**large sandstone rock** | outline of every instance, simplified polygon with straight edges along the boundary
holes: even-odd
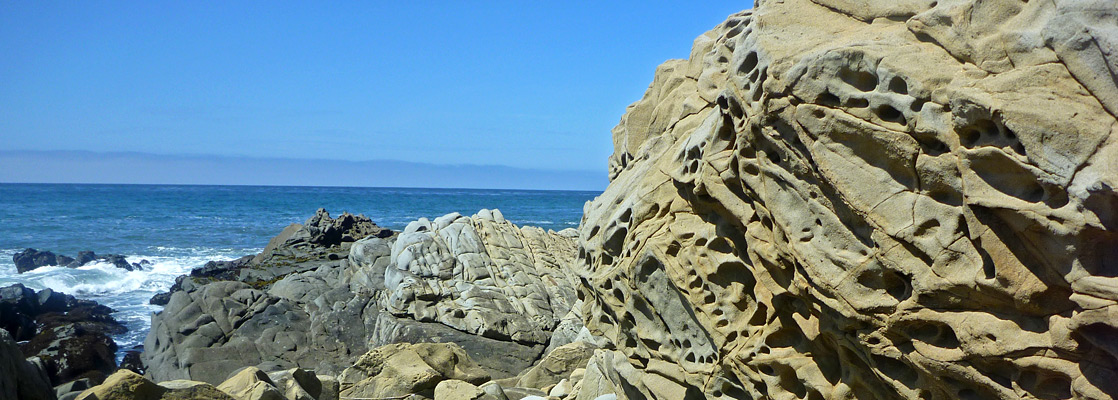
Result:
[[[613,132],[609,189],[587,207],[579,239],[585,325],[618,346],[591,361],[622,398],[737,398],[1110,399],[1118,392],[1118,195],[1117,72],[1118,7],[1107,1],[941,0],[937,1],[767,0],[696,39],[690,59],[662,64],[643,99],[632,105]]]
[[[476,386],[489,380],[491,376],[469,357],[462,348],[452,343],[440,344],[422,343],[420,344],[395,344],[379,347],[362,356],[351,368],[346,369],[340,377],[342,398],[387,398],[417,394],[434,399],[436,387],[441,381],[456,380]],[[465,387],[456,387],[464,392],[469,390]]]
[[[206,383],[186,380],[175,380],[156,384],[129,370],[121,370],[109,376],[102,384],[86,390],[77,397],[78,400],[236,400],[228,394]]]

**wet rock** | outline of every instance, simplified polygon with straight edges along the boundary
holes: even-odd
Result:
[[[126,329],[111,316],[113,309],[87,300],[82,300],[47,289],[37,292],[18,284],[0,288],[0,316],[4,330],[22,342],[20,346],[23,354],[29,357],[37,357],[44,367],[53,386],[79,378],[89,378],[97,383],[116,369],[115,357],[116,345],[111,338],[112,335],[123,333]]]
[[[26,249],[13,255],[13,261],[17,269],[17,273],[22,273],[44,266],[55,266],[59,265],[55,254],[49,251],[41,251],[31,248]]]

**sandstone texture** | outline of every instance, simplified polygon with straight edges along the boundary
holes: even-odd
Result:
[[[324,383],[312,373],[297,369],[280,373],[300,378],[283,381],[277,381],[257,368],[248,367],[241,370],[225,381],[216,386],[203,382],[188,380],[174,380],[155,383],[129,370],[121,370],[108,377],[102,384],[90,388],[80,393],[75,399],[82,400],[327,400],[338,400],[337,391],[324,390]]]
[[[755,398],[792,399],[1112,399],[1118,392],[1118,127],[1118,7],[1112,1],[928,0],[766,0],[697,38],[690,58],[660,65],[644,98],[630,106],[613,133],[615,152],[609,159],[611,185],[587,207],[579,237],[580,296],[585,327],[615,344],[612,349],[596,349],[584,371],[577,398],[592,398],[596,389],[613,387],[619,399]]]
[[[575,281],[569,265],[577,255],[574,229],[558,233],[511,224],[496,210],[483,210],[471,217],[452,214],[433,220],[419,219],[398,234],[378,227],[366,218],[345,214],[334,219],[322,209],[305,224],[288,227],[258,255],[225,262],[213,262],[181,278],[167,297],[165,310],[155,315],[143,355],[150,380],[189,379],[217,384],[248,365],[268,372],[300,367],[325,375],[336,375],[357,363],[362,355],[381,346],[408,343],[453,343],[484,370],[487,378],[507,378],[522,373],[543,356],[549,345],[561,346],[574,340],[582,329],[581,318],[571,310],[576,302]],[[555,341],[552,335],[561,325],[564,333]],[[424,389],[427,397],[433,396],[434,383]]]

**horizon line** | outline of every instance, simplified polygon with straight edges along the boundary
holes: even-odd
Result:
[[[236,155],[177,153],[159,153],[136,151],[102,151],[80,150],[0,150],[0,155],[43,154],[102,155],[171,157],[183,159],[219,159],[265,161],[298,161],[311,162],[360,163],[387,162],[425,166],[446,167],[504,168],[528,171],[572,172],[583,173],[604,173],[605,168],[601,169],[570,169],[516,166],[501,164],[441,163],[423,162],[383,158],[356,160],[321,158],[268,157]]]
[[[300,185],[296,184],[286,185],[246,184],[225,184],[169,183],[133,183],[111,182],[18,182],[0,181],[0,185],[70,185],[103,186],[115,185],[126,186],[187,186],[208,187],[246,187],[269,188],[344,188],[367,189],[411,189],[436,190],[495,191],[553,192],[574,192],[601,193],[602,191],[596,190],[550,189],[526,189],[490,188],[442,187],[397,186],[317,185]]]

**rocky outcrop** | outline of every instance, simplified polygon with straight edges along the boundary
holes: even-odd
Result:
[[[768,0],[697,38],[690,58],[662,64],[644,97],[630,107],[615,130],[609,189],[587,207],[580,234],[580,263],[586,327],[616,343],[616,351],[599,351],[591,361],[598,376],[627,398],[734,398],[1111,399],[1118,390],[1118,213],[1118,176],[1116,7],[1110,2]]]
[[[45,266],[60,266],[70,268],[77,268],[95,261],[101,261],[106,262],[114,266],[128,271],[141,270],[151,264],[147,259],[136,263],[129,263],[123,255],[116,254],[98,255],[91,251],[81,251],[76,258],[55,254],[49,251],[40,251],[33,248],[28,248],[13,255],[13,261],[19,274]]]
[[[499,211],[484,210],[475,218],[466,218],[455,213],[430,221],[423,219],[410,224],[392,246],[391,261],[385,273],[387,307],[390,312],[420,321],[436,321],[459,330],[491,338],[534,344],[547,344],[560,318],[570,310],[575,298],[573,278],[566,269],[574,255],[574,242],[567,237],[532,227],[517,228],[506,221]]]
[[[223,264],[211,264],[179,280],[179,289],[171,292],[165,310],[154,316],[143,356],[152,380],[192,379],[216,384],[244,366],[255,366],[267,371],[301,366],[328,375],[338,374],[371,348],[396,343],[455,343],[494,378],[514,377],[537,361],[551,341],[551,333],[570,312],[575,295],[567,265],[575,256],[574,230],[561,233],[516,226],[504,220],[499,211],[483,210],[471,218],[453,214],[430,221],[423,219],[412,224],[398,237],[343,216],[333,221],[323,210],[304,225],[286,229],[259,255]]]
[[[81,378],[88,378],[98,383],[116,369],[115,351],[117,346],[110,336],[124,332],[126,328],[111,316],[112,309],[88,300],[80,300],[68,295],[47,289],[37,292],[20,284],[0,288],[0,325],[16,340],[21,342],[20,347],[25,357],[37,357],[52,385],[57,385]]]

